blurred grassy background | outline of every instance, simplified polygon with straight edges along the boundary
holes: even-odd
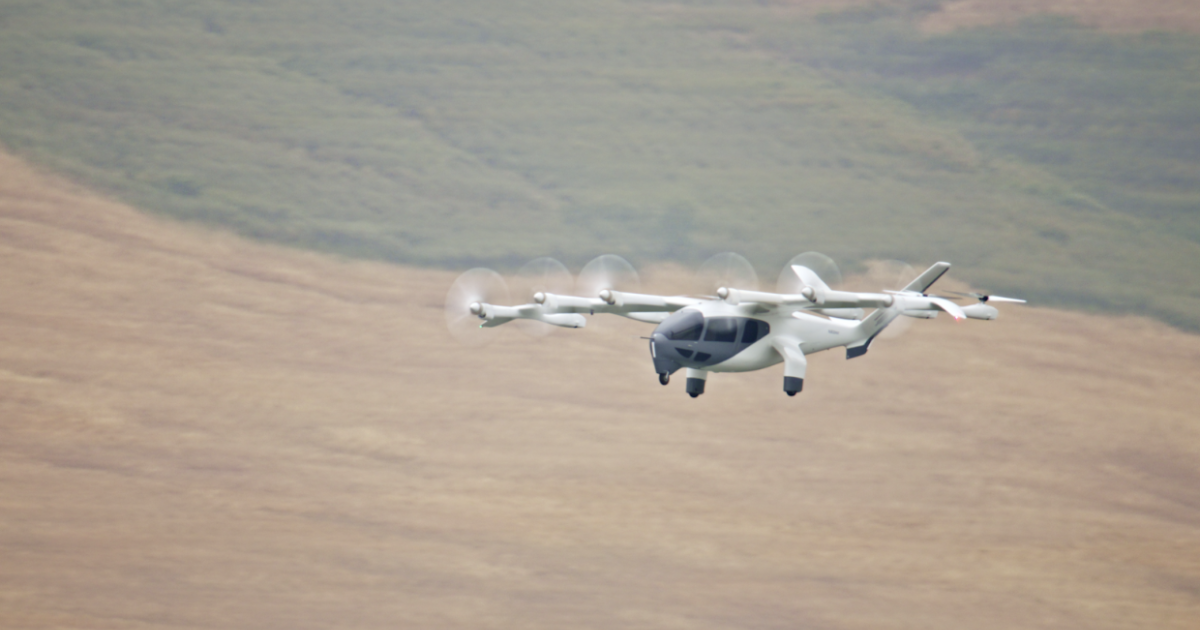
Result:
[[[1200,37],[1183,33],[1102,33],[1064,18],[1032,18],[1021,23],[928,35],[918,25],[940,2],[903,0],[822,10],[803,2],[596,0],[587,1],[292,1],[6,0],[0,4],[0,141],[19,154],[145,209],[282,243],[359,257],[456,268],[479,262],[510,269],[535,256],[555,255],[576,268],[595,254],[614,251],[640,264],[662,259],[695,263],[720,250],[741,251],[770,279],[791,255],[811,248],[827,252],[852,271],[868,259],[951,260],[957,275],[980,287],[1058,305],[1149,314],[1189,330],[1200,330],[1200,288],[1193,278],[1200,256]]]

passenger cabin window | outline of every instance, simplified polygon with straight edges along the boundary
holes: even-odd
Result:
[[[707,326],[704,338],[705,341],[725,342],[736,342],[737,336],[738,323],[737,318],[729,317],[713,317],[707,319]]]
[[[770,328],[768,323],[758,320],[746,318],[741,342],[744,344],[752,344],[768,334]]]
[[[670,340],[677,341],[696,341],[700,340],[701,331],[704,324],[704,317],[698,312],[694,312],[687,313],[677,321],[672,323],[669,328],[665,332],[666,337]]]

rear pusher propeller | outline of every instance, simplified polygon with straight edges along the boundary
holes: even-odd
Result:
[[[961,308],[969,318],[985,320],[994,320],[998,318],[999,312],[991,303],[1017,303],[1021,304],[1028,303],[1023,299],[1005,297],[973,292],[966,292],[946,291],[957,296],[972,298],[979,301]]]
[[[990,301],[997,302],[1022,303],[1028,303],[1023,299],[1012,298],[985,294],[973,292],[965,292],[946,291],[949,293],[960,296],[974,298],[978,300],[982,303],[986,303]]]

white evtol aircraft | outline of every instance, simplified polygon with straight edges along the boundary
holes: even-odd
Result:
[[[771,293],[754,290],[757,280],[748,261],[733,253],[714,256],[722,268],[715,274],[721,283],[713,296],[659,296],[619,290],[636,282],[636,274],[628,263],[616,256],[601,256],[584,267],[579,279],[580,290],[595,297],[570,296],[551,289],[570,285],[570,275],[560,263],[548,258],[538,259],[519,274],[533,290],[531,303],[513,306],[494,304],[506,300],[504,281],[493,270],[472,269],[458,278],[446,298],[447,325],[462,340],[478,340],[481,330],[521,319],[564,328],[583,328],[588,321],[584,314],[608,313],[658,325],[647,339],[654,368],[663,386],[677,370],[686,369],[686,392],[694,398],[703,393],[709,373],[753,371],[784,363],[783,391],[790,397],[802,391],[809,354],[845,346],[847,359],[863,356],[883,329],[901,316],[930,319],[943,312],[956,319],[994,320],[999,311],[988,303],[1025,300],[973,293],[960,295],[978,300],[964,307],[945,297],[927,294],[929,287],[949,270],[950,263],[938,262],[901,288],[873,294],[833,290],[813,268],[841,279],[829,257],[812,252],[795,257],[780,277],[779,292]]]

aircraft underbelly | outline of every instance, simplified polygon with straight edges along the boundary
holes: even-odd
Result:
[[[857,322],[852,323],[809,316],[802,319],[792,318],[779,322],[780,330],[800,341],[800,349],[805,355],[812,354],[850,343],[856,340],[854,328]]]
[[[770,344],[760,341],[743,350],[725,361],[704,369],[715,372],[742,372],[758,370],[780,363],[783,359]]]

